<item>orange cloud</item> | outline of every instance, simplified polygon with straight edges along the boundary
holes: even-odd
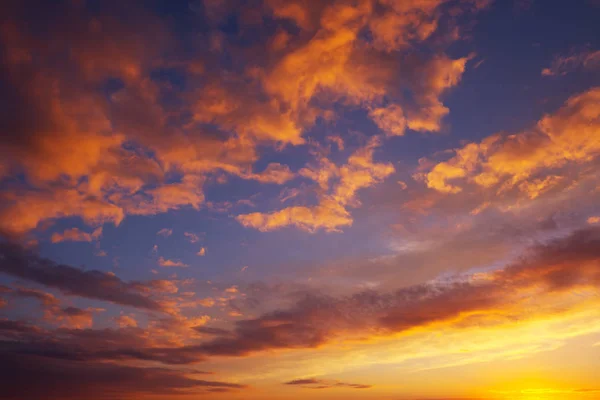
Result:
[[[24,235],[44,221],[77,216],[90,226],[107,222],[118,224],[128,215],[151,215],[188,207],[197,210],[205,203],[204,185],[212,174],[229,174],[263,183],[284,184],[296,176],[287,165],[272,163],[258,173],[254,168],[263,146],[304,145],[304,132],[319,120],[330,121],[335,118],[334,103],[367,109],[377,125],[388,135],[401,135],[406,128],[418,131],[438,131],[448,110],[440,97],[459,82],[468,57],[452,60],[436,49],[428,58],[412,54],[407,43],[423,43],[437,31],[437,20],[446,14],[437,1],[403,3],[366,0],[353,3],[268,0],[256,13],[293,21],[304,33],[295,35],[282,24],[274,37],[252,48],[260,60],[242,71],[222,73],[214,54],[200,53],[197,58],[173,57],[166,59],[162,56],[177,47],[177,35],[170,34],[168,24],[135,5],[114,11],[137,18],[115,18],[102,7],[92,18],[70,2],[60,9],[61,21],[51,21],[48,37],[42,38],[15,14],[13,23],[3,25],[0,35],[6,46],[7,63],[2,72],[8,84],[6,93],[12,108],[5,110],[7,132],[0,143],[0,177],[23,173],[27,183],[18,189],[11,188],[2,192],[0,231],[13,236]],[[335,203],[317,208],[301,208],[279,215],[277,219],[305,219],[304,226],[316,226],[324,214],[331,214],[333,221],[322,226],[328,229],[349,225],[348,216]],[[185,75],[191,89],[181,92],[153,78],[155,68],[173,69]],[[216,1],[205,9],[217,21],[232,4]],[[110,78],[124,84],[107,95],[99,90]],[[166,107],[163,100],[167,93],[182,105]],[[400,61],[389,56],[390,49],[406,52]],[[366,30],[373,34],[373,42],[364,40]],[[341,138],[335,142],[341,151],[344,143]],[[227,49],[226,39],[221,39],[220,48]],[[472,7],[468,1],[460,7]]]
[[[56,243],[66,241],[92,242],[93,240],[97,240],[101,237],[102,233],[102,227],[99,227],[91,233],[87,233],[82,231],[77,228],[73,228],[66,230],[62,233],[54,233],[51,237],[52,243]]]
[[[546,190],[561,180],[548,175],[528,181],[534,174],[542,174],[552,169],[565,167],[571,164],[581,164],[595,159],[600,152],[600,106],[600,88],[595,88],[569,98],[559,110],[552,114],[545,115],[531,130],[512,135],[493,135],[478,143],[471,143],[455,151],[456,155],[448,161],[439,163],[428,172],[426,178],[428,187],[447,193],[456,193],[462,191],[464,185],[457,183],[465,180],[486,188],[500,186],[500,191],[517,185],[531,197],[536,197],[541,190]]]
[[[369,22],[369,27],[374,39],[374,46],[383,50],[390,51],[409,46],[411,42],[417,42],[425,40],[437,29],[439,14],[435,13],[437,7],[443,3],[443,0],[428,0],[401,2],[390,0],[384,0],[379,2],[386,10],[378,14]]]
[[[0,194],[4,204],[0,207],[0,231],[15,234],[22,234],[36,228],[41,221],[50,219],[74,216],[80,216],[88,225],[100,225],[107,222],[111,222],[117,225],[123,220],[125,214],[122,208],[98,198],[88,196],[74,189],[57,189],[52,191],[32,192],[5,192]]]
[[[372,186],[382,181],[388,176],[394,172],[394,167],[389,163],[373,163],[373,153],[380,143],[376,136],[368,145],[358,150],[349,157],[347,164],[340,167],[336,166],[323,156],[320,160],[320,169],[307,168],[301,171],[301,174],[314,180],[324,192],[320,195],[319,202],[315,207],[297,206],[285,208],[276,212],[243,214],[236,217],[242,225],[264,231],[269,231],[288,226],[295,226],[306,231],[313,232],[322,229],[329,231],[338,231],[340,227],[349,226],[353,221],[346,207],[350,206],[357,207],[361,203],[355,198],[358,190]],[[334,176],[340,180],[330,188],[330,181]]]
[[[282,184],[288,181],[294,177],[294,174],[290,170],[288,166],[277,163],[270,163],[265,170],[259,173],[250,173],[242,176],[248,179],[253,179],[258,181],[262,183],[271,183]]]
[[[81,309],[74,307],[66,307],[64,308],[57,307],[46,310],[44,319],[51,323],[60,325],[62,327],[73,329],[80,329],[91,328],[93,324],[93,312],[104,311],[100,309]]]
[[[159,257],[158,261],[158,265],[162,267],[179,267],[186,268],[190,266],[186,264],[179,260],[174,260],[166,259],[162,257]]]
[[[121,328],[133,327],[137,327],[137,321],[133,317],[126,315],[121,315],[119,316],[114,319],[117,325]]]
[[[389,136],[400,136],[404,135],[407,124],[403,111],[399,106],[394,104],[384,108],[377,108],[370,111],[369,115],[379,128]]]

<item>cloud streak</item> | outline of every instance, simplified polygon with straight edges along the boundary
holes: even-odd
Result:
[[[5,243],[0,243],[0,272],[22,279],[40,284],[48,287],[55,288],[68,295],[77,296],[107,301],[118,304],[158,311],[164,310],[161,304],[138,290],[140,283],[134,282],[124,282],[115,275],[95,270],[84,271],[67,265],[59,264],[47,259],[41,258],[27,251],[16,245]]]

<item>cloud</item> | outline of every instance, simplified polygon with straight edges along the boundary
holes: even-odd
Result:
[[[15,3],[7,9],[8,17],[0,36],[5,49],[2,55],[3,101],[10,106],[2,116],[2,126],[8,127],[0,142],[0,177],[23,176],[22,183],[5,188],[0,194],[0,233],[21,238],[45,224],[66,217],[80,217],[85,224],[96,227],[106,223],[120,224],[127,215],[151,215],[187,208],[198,211],[206,202],[204,187],[206,181],[224,183],[214,176],[232,175],[264,184],[283,184],[298,176],[285,164],[262,160],[263,152],[306,143],[306,132],[316,124],[334,122],[338,107],[363,108],[387,135],[399,135],[407,129],[421,132],[439,131],[449,110],[441,101],[444,94],[459,83],[469,57],[451,59],[443,53],[443,47],[429,43],[436,35],[448,37],[445,26],[456,25],[456,16],[479,9],[474,1],[461,2],[452,9],[440,1],[406,3],[368,0],[350,4],[331,1],[313,3],[270,0],[261,8],[244,7],[245,12],[273,19],[277,30],[263,33],[247,52],[231,45],[230,38],[212,30],[235,6],[227,1],[202,8],[213,25],[194,44],[193,56],[181,50],[180,35],[170,29],[171,24],[138,3],[113,7],[103,5],[91,11],[68,2],[60,5],[55,17],[47,20],[49,35],[39,35],[23,6]],[[352,222],[339,205],[289,210],[273,217],[278,220],[301,219],[303,229],[337,229]],[[158,69],[184,78],[185,88],[158,79],[155,73]],[[230,68],[218,54],[225,52],[247,68]],[[239,22],[241,30],[258,28],[247,19]],[[268,226],[254,217],[248,224]],[[416,51],[417,46],[432,47],[430,52]],[[120,83],[106,93],[109,81]],[[289,29],[290,23],[297,24],[299,33]],[[328,213],[332,222],[319,223]],[[335,140],[340,151],[343,141]]]
[[[92,242],[93,240],[97,240],[101,237],[102,233],[102,227],[99,227],[91,233],[84,232],[76,228],[67,229],[62,233],[54,233],[51,237],[52,243],[57,243],[65,241],[88,242]]]
[[[282,184],[292,179],[294,175],[291,171],[287,165],[283,165],[278,163],[270,163],[262,172],[258,173],[252,173],[244,175],[248,179],[253,179],[258,181],[262,183],[271,183]]]
[[[201,247],[199,251],[196,254],[199,256],[205,256],[206,254],[206,249],[203,247]]]
[[[155,234],[165,237],[168,237],[172,235],[173,231],[173,230],[168,228],[164,228],[160,230]]]
[[[345,146],[343,138],[339,135],[331,135],[326,137],[326,140],[335,144],[337,147],[339,151],[343,151],[345,148]]]
[[[97,311],[102,311],[104,310],[88,309],[82,309],[75,307],[53,307],[55,308],[50,308],[45,311],[44,320],[50,323],[60,325],[58,326],[74,329],[83,329],[92,327],[93,321],[93,313]]]
[[[368,389],[372,387],[371,385],[360,384],[326,380],[313,378],[309,378],[305,379],[298,379],[286,382],[284,383],[287,385],[298,385],[306,388],[315,389],[345,388],[358,389]]]
[[[118,226],[124,217],[124,211],[119,207],[92,196],[88,196],[76,190],[68,189],[56,189],[52,191],[46,191],[33,192],[17,190],[13,192],[0,192],[0,233],[11,235],[21,235],[37,227],[40,221],[76,216],[81,217],[86,224],[93,225],[99,225],[110,222]]]
[[[193,233],[189,232],[184,232],[184,235],[190,243],[196,243],[201,240],[200,239],[199,236]]]
[[[238,293],[239,291],[237,287],[238,286],[232,286],[230,287],[225,289],[225,293],[230,293],[235,294],[233,293]]]
[[[112,302],[118,304],[158,311],[164,308],[156,301],[140,292],[136,289],[141,283],[121,281],[116,275],[94,270],[85,271],[67,265],[59,264],[47,259],[39,257],[15,245],[4,243],[0,245],[0,272],[25,280],[37,283],[48,287],[55,288],[68,295],[84,297]]]
[[[593,70],[600,69],[600,50],[592,51],[594,50],[586,50],[577,53],[573,53],[567,56],[556,56],[553,61],[550,67],[544,68],[541,73],[544,76],[562,76],[576,71],[582,69]]]
[[[327,295],[312,291],[301,293],[291,306],[265,312],[257,317],[241,319],[233,323],[233,330],[205,326],[211,319],[207,317],[189,318],[175,315],[153,320],[145,330],[130,324],[120,329],[77,329],[61,328],[59,332],[49,331],[18,321],[0,320],[0,336],[10,341],[3,344],[0,354],[31,357],[43,356],[46,360],[72,366],[76,363],[83,366],[101,361],[103,365],[110,365],[107,361],[151,361],[172,365],[185,365],[220,356],[240,357],[255,353],[276,350],[309,349],[360,338],[359,344],[371,337],[379,339],[413,331],[422,331],[435,326],[437,330],[447,327],[458,330],[495,323],[494,316],[503,315],[510,319],[528,320],[562,314],[586,301],[584,294],[586,288],[596,289],[600,284],[600,230],[588,228],[531,248],[520,258],[500,269],[484,273],[477,273],[386,291],[369,290],[341,296]],[[553,295],[562,298],[573,295],[572,302],[552,302]],[[315,383],[306,385],[336,387],[337,380],[325,384]],[[365,385],[344,383],[338,387],[358,388]],[[64,311],[68,314],[79,315],[82,311]]]
[[[369,114],[371,118],[381,130],[390,136],[400,136],[404,135],[407,125],[403,110],[396,104],[383,108],[378,108],[371,110]]]
[[[295,226],[306,231],[313,232],[322,229],[329,231],[338,231],[340,227],[350,226],[353,221],[347,209],[348,206],[357,207],[361,203],[355,198],[358,190],[372,186],[382,181],[396,170],[390,163],[373,163],[373,151],[381,144],[376,136],[365,146],[359,149],[348,158],[348,163],[339,168],[323,156],[320,160],[320,165],[315,168],[306,168],[300,171],[300,174],[315,181],[324,190],[330,190],[320,195],[318,204],[312,207],[300,206],[295,206],[269,213],[256,213],[237,215],[237,219],[242,225],[264,231],[269,231],[288,226]],[[330,189],[330,182],[335,177],[339,179]]]
[[[107,363],[75,362],[29,354],[20,354],[4,350],[0,355],[1,374],[6,378],[6,383],[3,387],[3,397],[8,400],[45,398],[50,399],[77,399],[83,397],[90,399],[104,399],[108,397],[133,397],[145,395],[175,395],[190,391],[202,392],[208,389],[244,389],[243,385],[225,382],[201,380],[190,377],[184,373],[169,369],[123,366]],[[30,385],[30,376],[36,376],[36,385]]]
[[[61,306],[60,300],[52,294],[40,290],[20,287],[14,288],[7,287],[4,291],[9,294],[14,298],[32,298],[38,300],[42,306],[44,315],[43,320],[48,323],[63,327],[80,329],[91,327],[93,322],[93,312],[105,311],[101,309],[88,308],[84,310],[76,307],[69,306],[65,307]]]
[[[554,113],[543,116],[533,128],[513,135],[496,134],[486,138],[478,143],[470,143],[455,151],[456,155],[449,160],[436,164],[426,175],[427,186],[438,191],[446,193],[457,193],[463,190],[465,181],[484,188],[493,188],[500,193],[516,185],[530,197],[537,197],[541,191],[550,189],[561,181],[555,177],[557,169],[566,168],[570,165],[587,163],[595,159],[600,153],[600,141],[597,134],[600,130],[600,88],[593,88],[569,98],[561,108]]]
[[[17,288],[15,289],[7,288],[8,292],[15,296],[23,298],[32,298],[36,299],[41,302],[45,306],[56,306],[59,304],[59,300],[52,294],[35,289],[27,288]]]
[[[166,259],[163,257],[159,257],[158,261],[158,265],[162,267],[177,267],[186,268],[190,266],[186,264],[179,260],[174,260]]]
[[[324,295],[313,295],[309,294],[289,309],[275,310],[254,319],[247,319],[236,322],[234,331],[226,335],[187,350],[207,356],[240,356],[273,349],[296,349],[321,347],[331,341],[343,338],[361,337],[368,332],[380,335],[390,335],[436,324],[457,322],[470,315],[483,316],[507,309],[532,296],[539,299],[561,293],[566,293],[576,288],[597,287],[600,283],[600,231],[596,229],[584,229],[567,236],[533,248],[519,260],[501,269],[485,274],[477,274],[454,281],[424,284],[407,287],[390,293],[367,291],[340,298]],[[477,324],[477,317],[472,323]]]
[[[126,315],[119,315],[121,316],[115,318],[115,321],[117,325],[121,328],[133,327],[137,327],[138,326],[137,321],[133,317]]]

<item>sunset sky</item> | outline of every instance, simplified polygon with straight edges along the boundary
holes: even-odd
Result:
[[[600,394],[600,2],[596,0],[108,0],[3,0],[0,11],[0,398],[10,400],[280,400],[598,400]]]

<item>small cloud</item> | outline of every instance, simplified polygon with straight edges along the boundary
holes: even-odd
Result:
[[[190,265],[188,265],[179,260],[175,260],[165,259],[164,257],[160,257],[158,261],[158,264],[162,267],[179,267],[186,268]]]
[[[245,205],[249,207],[256,207],[256,205],[252,200],[248,199],[240,199],[242,200],[238,200],[237,203],[239,205]]]
[[[345,147],[344,142],[341,136],[337,135],[332,135],[334,136],[328,136],[327,135],[326,140],[333,143],[337,146],[339,151],[343,151]]]
[[[587,223],[590,224],[600,224],[600,216],[592,216],[587,219]]]
[[[368,389],[372,387],[371,385],[360,384],[354,383],[349,383],[337,381],[319,379],[311,378],[305,379],[298,379],[283,383],[286,385],[294,385],[301,386],[306,388],[315,389],[345,388],[360,389]]]
[[[120,315],[119,317],[113,318],[113,319],[120,328],[132,327],[136,327],[138,326],[137,321],[133,317],[126,315]]]
[[[103,257],[107,256],[107,252],[103,250],[98,250],[95,254],[95,256],[99,257]]]
[[[238,289],[237,286],[232,286],[226,289],[225,290],[226,293],[238,293]]]
[[[301,190],[297,188],[287,188],[283,190],[282,190],[279,196],[279,199],[281,203],[283,203],[296,197],[300,195],[301,194]]]
[[[294,174],[287,165],[283,165],[279,163],[270,163],[262,172],[258,173],[250,173],[245,175],[244,178],[256,180],[262,183],[269,183],[282,184],[294,178]]]
[[[184,235],[190,243],[196,243],[200,241],[200,237],[196,234],[189,232],[185,232]]]
[[[245,266],[241,268],[240,272],[242,272],[242,273],[246,271],[248,268],[248,266]]]
[[[407,184],[403,181],[399,180],[398,182],[397,180],[398,185],[404,190],[407,189]]]
[[[204,256],[206,255],[206,251],[205,247],[202,247],[196,254],[199,256]]]
[[[91,242],[94,240],[98,240],[102,235],[102,227],[99,227],[91,233],[89,233],[82,231],[77,228],[68,229],[61,233],[55,232],[51,237],[51,243],[57,243],[66,241],[83,242]]]
[[[172,229],[164,228],[157,232],[157,236],[158,235],[165,237],[165,238],[171,236],[173,232],[173,230]]]
[[[215,300],[211,298],[205,298],[197,301],[198,304],[204,307],[213,307],[215,304]]]

